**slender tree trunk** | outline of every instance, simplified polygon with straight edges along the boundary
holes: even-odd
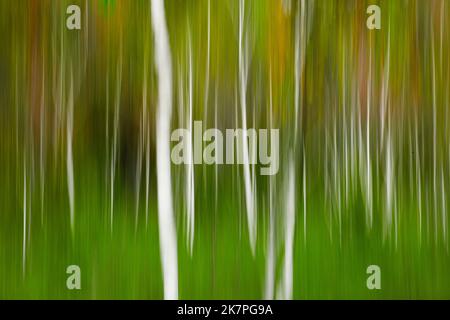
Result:
[[[172,73],[171,56],[168,33],[166,24],[165,15],[164,4],[162,0],[151,0],[151,15],[155,44],[155,61],[158,78],[158,104],[156,124],[157,140],[157,183],[160,250],[162,262],[164,289],[164,299],[178,299],[178,281],[177,250],[176,231],[172,203],[170,149],[170,126],[172,107]]]

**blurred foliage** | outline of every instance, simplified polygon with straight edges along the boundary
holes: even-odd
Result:
[[[275,177],[254,175],[258,223],[257,249],[253,257],[248,239],[242,166],[195,166],[195,234],[193,255],[189,255],[186,242],[186,216],[185,167],[172,165],[172,187],[177,226],[180,298],[263,298],[270,222],[275,224],[275,278],[278,285],[283,272],[286,198],[289,155],[294,154],[296,207],[293,272],[293,297],[297,299],[321,298],[450,298],[448,217],[450,181],[449,99],[450,81],[450,2],[442,0],[315,0],[261,0],[244,2],[244,49],[247,60],[246,112],[248,128],[280,128],[280,170]],[[3,32],[0,69],[0,299],[163,298],[157,218],[155,132],[157,89],[149,0],[60,0],[0,1],[0,27]],[[241,128],[239,64],[239,0],[172,0],[165,5],[172,57],[174,98],[172,128],[185,127],[191,74],[193,120],[203,120],[204,127]],[[68,126],[71,87],[73,91],[74,228],[71,232],[67,174]],[[66,267],[72,263],[82,267],[82,291],[66,290]],[[382,267],[382,291],[366,289],[366,268],[373,263]],[[67,5],[78,4],[82,11],[82,30],[66,30]],[[367,5],[378,4],[381,9],[381,30],[366,29]],[[269,218],[269,184],[273,184],[275,220]],[[115,214],[111,230],[111,211]]]

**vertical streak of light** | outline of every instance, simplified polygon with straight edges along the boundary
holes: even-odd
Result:
[[[381,140],[383,145],[384,143],[384,136],[387,104],[388,92],[389,85],[390,69],[390,28],[389,26],[388,33],[388,42],[387,51],[386,56],[387,54],[387,60],[384,71],[382,83],[381,102]]]
[[[139,214],[139,207],[140,191],[142,171],[142,158],[144,138],[144,123],[145,105],[143,100],[142,111],[140,118],[139,127],[140,125],[139,132],[137,153],[136,164],[135,189],[135,236],[137,231],[138,226]]]
[[[385,187],[386,197],[385,220],[385,233],[390,232],[390,228],[392,223],[393,197],[393,190],[392,186],[393,182],[393,174],[392,151],[392,145],[390,129],[389,127],[388,132],[387,140],[386,163],[386,178]]]
[[[204,111],[205,113],[204,118],[206,122],[208,118],[208,107],[209,89],[210,75],[209,77],[210,69],[210,0],[208,0],[208,5],[207,26],[207,54],[206,61],[205,82],[204,103]]]
[[[145,144],[147,143],[147,64],[146,53],[144,53],[144,66],[143,77],[142,100],[142,109],[140,125],[139,142],[138,149],[137,162],[137,168],[136,187],[137,191],[135,208],[136,206],[136,213],[135,230],[137,229],[138,221],[138,214],[140,193],[140,189],[142,174],[142,170],[143,154],[145,151],[145,162],[147,165],[147,149]],[[147,181],[148,173],[148,169],[146,164],[146,178],[145,209],[145,225],[147,229],[148,217],[148,179]]]
[[[150,168],[150,129],[151,128],[147,127],[146,132],[146,180],[145,201],[145,221],[146,229],[148,226],[149,206],[149,193],[150,187],[149,189]]]
[[[324,207],[326,212],[328,212],[328,224],[330,236],[330,241],[332,238],[332,213],[331,206],[330,202],[332,201],[331,194],[329,186],[330,186],[330,181],[329,164],[328,166],[329,158],[329,152],[328,154],[329,146],[329,134],[327,129],[325,131],[324,155]],[[327,114],[324,115],[325,119],[326,126],[328,129],[329,123],[328,119]]]
[[[448,238],[447,234],[448,222],[446,203],[445,202],[444,209],[444,210],[442,218],[443,222],[444,240],[447,251],[448,253],[448,246],[449,244],[447,238]],[[446,119],[450,118],[449,117],[448,108],[448,102],[449,94],[447,91],[446,98],[446,106],[445,104],[446,112]],[[447,199],[446,198],[445,189],[442,193],[443,200]],[[443,182],[442,180],[443,187],[445,186],[444,179],[444,173],[443,171],[442,176]],[[449,155],[450,158],[450,146],[447,146]],[[446,126],[446,130],[444,131],[448,132],[448,128],[447,125],[448,121],[447,119]],[[445,155],[443,155],[444,159]]]
[[[420,159],[420,153],[418,133],[418,119],[417,110],[415,113],[415,138],[416,170],[416,182],[417,186],[418,210],[418,225],[419,231],[418,229],[419,237],[419,245],[421,244],[422,236],[422,200],[421,179],[421,175],[420,166],[421,168]]]
[[[238,214],[239,214],[238,218],[239,236],[239,240],[241,240],[242,234],[242,204],[241,197],[242,193],[240,181],[241,177],[239,168],[236,168],[236,166],[233,166],[236,175],[236,179],[237,180],[233,181],[233,185],[237,184],[238,193],[237,191],[238,197]],[[235,96],[234,94],[235,117],[234,122],[235,120],[235,126],[237,126],[239,122],[238,103],[238,92],[237,85],[235,85]]]
[[[157,131],[157,164],[158,208],[160,251],[162,263],[164,290],[164,299],[178,299],[178,278],[177,245],[175,223],[173,213],[172,200],[170,158],[170,146],[169,142],[171,113],[172,113],[172,69],[169,39],[165,16],[164,2],[161,0],[151,0],[151,18],[154,36],[155,50],[155,62],[158,79],[158,108],[156,121]]]
[[[348,154],[348,136],[347,113],[346,90],[345,85],[346,77],[345,70],[345,66],[343,63],[343,72],[344,82],[342,98],[343,120],[342,136],[343,142],[343,147],[344,177],[344,190],[345,188],[344,202],[346,207],[348,206],[349,190],[349,172],[348,163],[349,159]],[[345,53],[345,48],[344,51]]]
[[[148,211],[149,201],[149,177],[150,171],[149,173],[150,167],[150,134],[149,136],[150,131],[148,123],[148,116],[147,93],[147,58],[145,58],[144,67],[143,95],[144,113],[144,123],[145,145],[146,143],[145,150],[145,172],[146,170],[145,183],[146,187],[145,192],[145,225],[147,230],[148,224]]]
[[[187,198],[187,224],[188,252],[192,255],[194,237],[195,217],[195,196],[194,192],[195,188],[194,183],[194,169],[193,146],[193,134],[192,130],[193,116],[193,71],[192,52],[191,33],[189,28],[188,40],[189,58],[189,81],[188,86],[189,90],[188,105],[188,122],[187,126],[189,134],[188,138],[187,149],[188,164],[187,165],[186,194]]]
[[[105,83],[106,89],[105,91],[106,99],[105,124],[105,140],[106,138],[105,157],[106,161],[105,162],[105,185],[107,189],[109,175],[108,173],[109,169],[109,157],[110,157],[109,153],[110,149],[109,134],[109,62],[107,62],[106,79],[106,85]],[[106,211],[107,209],[109,200],[106,200]],[[108,57],[107,60],[109,60]]]
[[[244,178],[245,194],[247,215],[249,235],[252,254],[255,254],[256,239],[257,227],[256,229],[257,218],[254,209],[254,205],[250,177],[248,139],[243,135],[242,147]],[[240,95],[240,100],[242,119],[242,126],[243,132],[247,132],[246,107],[246,98],[247,76],[248,70],[247,57],[247,53],[244,47],[244,16],[245,14],[244,9],[245,5],[243,0],[240,0],[239,5],[239,73]]]
[[[32,184],[35,179],[35,150],[34,146],[35,142],[33,138],[30,145],[30,163],[29,184],[29,189],[27,193],[27,200],[28,204],[27,209],[27,247],[30,247],[31,239],[32,214]],[[31,123],[30,126],[31,128]]]
[[[205,78],[205,82],[204,103],[204,121],[207,126],[208,123],[208,109],[209,95],[210,77],[209,72],[210,74],[210,0],[208,0],[207,11],[207,50]],[[205,191],[206,189],[207,172],[205,168],[206,163],[203,163],[203,186]]]
[[[275,226],[274,227],[275,221],[273,209],[273,176],[269,176],[269,226],[268,249],[266,263],[265,286],[265,294],[264,298],[268,300],[273,299],[274,295],[275,269],[274,250],[274,244],[275,238],[274,234]],[[269,90],[269,104],[270,102],[269,110],[269,122],[270,130],[272,127],[272,110],[273,105],[272,84],[272,76],[271,69],[270,67]]]
[[[70,224],[72,236],[74,232],[74,196],[74,180],[73,157],[72,143],[73,129],[73,106],[74,102],[73,91],[73,72],[71,68],[71,77],[68,106],[67,123],[67,134],[66,139],[67,147],[66,162],[68,190],[69,199],[70,215]]]
[[[438,209],[437,206],[437,160],[437,151],[436,147],[437,141],[437,130],[436,107],[436,74],[435,51],[435,42],[433,28],[431,25],[431,42],[432,74],[432,97],[433,119],[433,203],[434,223],[434,227],[435,243],[437,240],[437,225],[438,221],[437,214]]]
[[[392,186],[393,180],[392,146],[391,133],[389,112],[385,109],[387,109],[388,92],[390,73],[390,24],[388,30],[388,40],[387,53],[387,61],[385,66],[382,84],[382,92],[381,115],[381,137],[382,143],[384,143],[384,139],[385,119],[387,112],[388,124],[387,135],[386,158],[385,157],[386,164],[386,170],[385,193],[386,198],[385,213],[385,218],[384,225],[385,235],[390,229],[392,221],[393,196],[392,194],[393,190]]]
[[[300,7],[299,7],[296,15],[295,22],[295,62],[294,66],[295,70],[294,77],[295,75],[294,84],[294,101],[295,107],[294,138],[294,146],[296,144],[298,125],[299,96],[300,76],[300,47],[299,49],[300,43],[300,32],[299,17]]]
[[[340,176],[338,175],[339,171],[338,169],[339,167],[337,149],[337,121],[335,116],[333,126],[334,126],[333,130],[334,138],[334,159],[333,164],[334,180],[334,184],[335,192],[335,200],[338,213],[339,235],[339,242],[341,246],[342,234],[342,215],[340,203],[340,183],[339,185]]]
[[[110,226],[111,234],[113,233],[114,211],[114,190],[115,176],[117,157],[117,150],[119,123],[119,116],[120,100],[121,92],[122,70],[122,46],[120,43],[119,63],[118,61],[116,76],[116,92],[114,104],[114,115],[113,148],[111,157],[110,172]]]
[[[295,176],[294,161],[291,153],[289,161],[288,177],[287,190],[286,201],[285,224],[285,247],[284,270],[284,299],[292,299],[293,283],[293,262],[294,242],[295,220]]]
[[[300,38],[299,43],[301,40],[301,45],[299,55],[299,68],[298,73],[299,71],[298,78],[298,84],[295,86],[299,89],[303,82],[303,75],[305,63],[306,55],[306,47],[307,41],[305,33],[307,33],[306,27],[306,11],[305,0],[301,0],[301,7],[299,8],[300,12]],[[299,101],[298,101],[300,112],[300,131],[302,131],[303,121],[303,99],[300,100],[300,97],[298,96]],[[302,139],[303,141],[303,136]]]
[[[367,189],[366,191],[367,195],[366,201],[367,199],[367,209],[369,213],[369,228],[372,228],[373,223],[372,200],[372,173],[371,169],[370,148],[370,119],[371,107],[372,73],[372,41],[370,41],[369,54],[369,74],[367,84],[367,109],[366,142],[366,177]]]
[[[273,180],[272,175],[269,179],[269,226],[268,249],[266,261],[265,284],[265,290],[264,299],[268,300],[273,299],[274,291],[275,268],[274,259],[274,243],[275,239],[274,232],[274,226],[275,222],[273,208]]]
[[[220,154],[216,153],[215,170],[215,214],[217,214],[218,194],[218,165],[219,155]],[[216,81],[215,92],[215,100],[214,104],[215,108],[214,113],[214,128],[217,128],[218,104],[218,80]]]
[[[109,124],[109,79],[110,57],[109,53],[110,51],[110,42],[109,37],[110,33],[108,32],[106,36],[106,41],[107,45],[106,46],[108,50],[108,54],[106,54],[106,82],[105,87],[106,85],[105,93],[106,97],[105,98],[106,102],[105,121],[105,137],[106,141],[105,154],[105,187],[106,191],[108,188],[108,180],[110,177],[109,170],[110,162],[109,157],[110,159],[110,149]],[[110,21],[109,16],[109,7],[108,5],[106,24],[109,30]],[[105,208],[106,206],[106,214],[108,214],[108,207],[110,200],[108,197],[104,197],[107,198]],[[112,220],[110,216],[110,228],[112,234]]]
[[[62,114],[63,96],[63,88],[65,84],[64,81],[64,72],[63,67],[65,63],[64,54],[64,36],[63,38],[64,33],[62,33],[60,43],[60,53],[59,70],[57,82],[58,82],[55,92],[57,92],[57,99],[55,99],[56,107],[55,117],[54,122],[54,165],[55,171],[57,166],[58,147],[61,131]]]

